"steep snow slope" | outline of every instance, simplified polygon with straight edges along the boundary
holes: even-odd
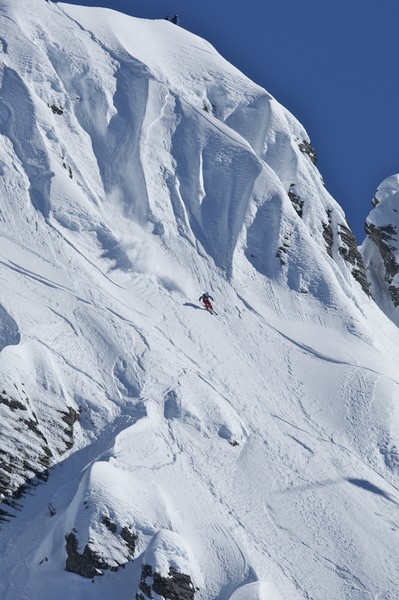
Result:
[[[5,600],[93,599],[158,597],[248,600],[395,598],[399,593],[396,512],[398,501],[397,330],[368,297],[362,262],[341,210],[323,186],[305,130],[273,98],[224,61],[208,43],[167,22],[132,19],[112,11],[25,0],[0,2],[2,60],[0,99],[1,296],[0,359],[2,374],[0,452],[0,486],[3,493],[0,590]],[[217,318],[207,314],[196,300],[205,288],[216,298]]]

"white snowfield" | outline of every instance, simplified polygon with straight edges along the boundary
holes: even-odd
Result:
[[[175,594],[172,600],[393,600],[399,598],[399,449],[399,331],[363,291],[339,248],[339,230],[346,225],[343,211],[323,187],[321,176],[302,146],[310,141],[301,125],[276,100],[230,65],[207,42],[169,22],[134,19],[112,11],[33,0],[0,0],[0,474],[9,477],[9,489],[15,490],[38,472],[30,465],[49,462],[48,481],[33,481],[22,496],[1,505],[0,558],[0,599],[5,600],[122,600],[159,598],[150,575],[139,590],[143,564],[166,579],[175,571],[190,577],[192,596]],[[68,543],[82,556],[89,547],[102,565],[95,576],[85,577],[66,570]],[[198,299],[205,290],[212,294],[217,317],[205,311]],[[290,189],[300,200],[301,210],[295,209],[288,195]],[[79,415],[68,432],[64,414]],[[327,252],[326,227],[332,236]]]

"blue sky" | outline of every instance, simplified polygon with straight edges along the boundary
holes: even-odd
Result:
[[[69,0],[74,4],[109,7],[137,17],[160,18],[177,13],[181,18],[181,26],[209,40],[224,57],[272,94],[298,118],[307,130],[318,155],[318,165],[328,189],[345,210],[348,221],[360,244],[364,237],[364,221],[371,207],[371,200],[381,180],[399,171],[399,34],[399,0],[248,0],[244,2],[221,0],[195,2],[188,0]]]

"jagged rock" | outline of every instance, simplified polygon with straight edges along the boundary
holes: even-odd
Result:
[[[397,235],[397,227],[393,225],[379,226],[379,227],[368,221],[365,222],[365,231],[369,238],[375,243],[378,248],[385,267],[385,280],[388,284],[388,291],[390,299],[395,307],[399,306],[399,288],[392,284],[392,280],[399,271],[399,266],[395,254],[395,248],[391,242],[396,241]]]
[[[148,600],[164,598],[166,600],[193,600],[196,590],[190,574],[193,566],[193,560],[189,553],[181,536],[169,530],[160,530],[151,540],[144,555],[140,582],[139,587],[135,596],[135,600]]]
[[[49,447],[47,440],[40,428],[37,417],[33,411],[29,410],[29,400],[24,398],[16,399],[4,390],[0,396],[0,406],[4,407],[2,411],[2,417],[6,423],[11,419],[14,424],[13,429],[15,436],[12,452],[10,448],[10,439],[5,435],[4,442],[0,439],[1,448],[0,455],[0,498],[3,502],[7,499],[19,499],[24,496],[28,487],[37,485],[40,480],[46,480],[48,476],[48,471],[53,453]],[[21,445],[18,441],[18,434],[23,431],[31,433],[27,435],[27,444]],[[17,413],[18,418],[11,417],[10,412]],[[37,449],[33,453],[32,448]]]
[[[0,432],[0,501],[20,500],[25,495],[28,489],[48,479],[48,471],[54,457],[54,453],[45,434],[45,424],[40,422],[25,392],[20,390],[14,385],[15,396],[3,390],[0,396],[0,413],[3,423],[10,424]],[[68,407],[67,411],[59,411],[58,423],[61,435],[63,432],[67,437],[59,436],[60,442],[56,449],[60,454],[73,447],[73,426],[79,419],[80,415],[75,409]],[[21,444],[19,440],[21,432],[24,432],[25,443]]]
[[[395,307],[398,306],[399,306],[399,288],[396,287],[392,285],[390,285],[388,289],[389,291],[390,297]]]
[[[142,570],[140,583],[139,587],[142,593],[138,592],[135,596],[136,600],[149,600],[160,597],[166,600],[194,600],[195,589],[190,576],[179,572],[171,566],[169,569],[169,576],[165,577],[154,571],[150,565],[143,565]]]
[[[370,296],[370,285],[367,278],[366,270],[363,258],[358,249],[355,238],[351,230],[347,227],[341,224],[338,226],[338,233],[341,243],[338,249],[339,252],[344,259],[354,267],[351,272],[353,276],[359,283],[366,294]]]
[[[344,260],[352,266],[351,270],[351,274],[360,285],[366,294],[370,296],[370,285],[367,278],[366,268],[361,254],[357,246],[355,238],[350,228],[345,224],[340,223],[338,226],[338,251]],[[328,222],[322,222],[323,232],[323,237],[325,241],[328,255],[332,258],[334,258],[333,250],[334,246],[334,231],[332,223],[332,211],[328,208],[326,211]]]
[[[288,193],[288,195],[292,204],[298,215],[302,218],[303,212],[304,200],[303,200],[296,194],[292,188],[296,185],[295,184],[291,184]]]
[[[5,396],[5,392],[2,393],[4,394],[0,394],[0,404],[4,404],[14,411],[20,409],[18,410],[22,410],[26,411],[27,409],[25,405],[21,402],[12,398],[9,398]]]
[[[399,222],[398,216],[399,206],[399,173],[387,178],[380,184],[372,201],[373,208],[367,218],[365,224],[365,231],[367,236],[362,245],[361,250],[366,263],[371,284],[371,292],[374,299],[387,316],[399,326],[399,317],[396,309],[399,305],[399,240],[398,236]]]
[[[102,575],[104,571],[116,571],[134,558],[137,539],[137,533],[128,525],[122,525],[118,518],[118,511],[111,510],[112,520],[108,512],[102,512],[102,516],[91,512],[91,503],[84,499],[79,516],[79,522],[65,535],[67,556],[66,563],[66,570],[86,578],[90,578]],[[96,532],[94,536],[89,532]]]
[[[396,239],[397,233],[397,227],[393,225],[389,225],[377,227],[370,222],[366,221],[365,226],[365,231],[368,236],[378,247],[386,269],[386,280],[390,282],[399,270],[399,266],[396,260],[393,247],[389,243],[395,239]]]
[[[130,555],[133,557],[135,552],[136,545],[137,539],[137,535],[133,532],[127,527],[126,526],[121,528],[121,537],[124,541],[129,550]]]
[[[326,210],[328,221],[327,223],[322,222],[323,232],[323,237],[325,241],[326,245],[326,249],[329,256],[333,259],[333,255],[332,251],[334,239],[333,231],[331,223],[331,215],[332,211],[330,209]]]
[[[117,571],[119,567],[124,565],[108,557],[100,556],[99,552],[93,547],[90,541],[85,545],[82,553],[79,553],[78,547],[78,543],[74,530],[65,536],[67,556],[66,563],[66,570],[77,574],[87,578],[92,578],[95,576],[101,576],[104,570]],[[134,556],[137,535],[131,531],[128,527],[123,527],[120,533],[120,537],[126,545],[129,552],[125,552],[126,562]],[[112,534],[117,534],[117,525],[113,522],[107,516],[103,516],[102,522]]]
[[[290,246],[290,236],[287,232],[283,237],[283,241],[281,245],[278,247],[277,251],[276,256],[280,261],[281,266],[284,266],[286,263],[286,255],[288,250]]]
[[[284,254],[286,254],[288,246],[282,245],[284,246],[280,246],[277,251],[276,256],[280,261],[281,266],[283,266],[286,264],[286,260],[284,260]]]
[[[54,114],[62,115],[64,111],[62,107],[59,107],[54,104],[50,105],[48,105]]]
[[[68,406],[68,411],[64,412],[65,411],[60,411],[62,415],[62,421],[67,424],[67,428],[63,430],[69,439],[65,442],[66,446],[66,450],[72,448],[74,443],[73,431],[73,427],[76,422],[79,422],[80,418],[80,413],[73,408]]]
[[[374,209],[379,203],[379,201],[377,197],[375,196],[372,200],[371,202]]]
[[[10,468],[11,467],[7,464],[2,461],[0,463],[0,492],[1,496],[5,497],[8,493],[10,486],[11,481],[11,477],[6,473]]]
[[[108,569],[115,570],[115,568],[111,567],[101,559],[97,553],[93,551],[89,544],[86,544],[82,554],[79,553],[77,539],[74,533],[70,532],[66,537],[66,550],[67,554],[66,565],[66,569],[68,572],[72,572],[87,578],[92,578],[101,575],[103,571]]]
[[[103,515],[102,522],[107,528],[112,533],[116,533],[117,529],[117,525],[108,518],[110,517],[104,516]]]
[[[308,141],[304,140],[299,144],[299,149],[304,153],[308,155],[313,164],[316,164],[317,160],[317,156],[315,150]]]

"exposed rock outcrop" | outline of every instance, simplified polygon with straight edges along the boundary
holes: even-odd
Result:
[[[136,593],[135,600],[149,600],[160,596],[166,600],[194,600],[195,589],[190,576],[179,572],[171,566],[169,570],[169,576],[165,577],[154,571],[150,565],[143,565],[141,575],[140,588],[141,592]],[[155,597],[153,593],[157,595]]]
[[[323,232],[323,237],[326,244],[326,249],[329,256],[333,259],[333,251],[332,253],[334,238],[333,231],[331,223],[331,210],[326,210],[328,221],[328,223],[322,222]]]
[[[136,544],[137,540],[137,536],[129,527],[125,526],[126,527],[122,527],[120,534],[122,539],[123,539],[130,553],[131,557],[133,557],[135,552]]]
[[[317,156],[315,150],[309,142],[305,140],[303,140],[303,141],[299,143],[299,149],[304,153],[308,155],[313,164],[316,164],[317,160]]]
[[[74,446],[74,436],[73,432],[74,424],[79,421],[80,416],[78,411],[71,407],[64,410],[55,411],[55,418],[51,418],[51,426],[56,428],[57,434],[50,443],[47,430],[48,424],[46,419],[42,419],[40,413],[35,406],[35,402],[31,401],[25,391],[25,386],[14,384],[7,386],[10,391],[3,389],[0,394],[0,417],[2,424],[0,432],[0,501],[14,508],[19,508],[17,501],[21,499],[29,488],[37,485],[48,478],[48,470],[56,454],[63,454]]]
[[[300,197],[294,190],[295,184],[291,184],[289,189],[288,191],[288,195],[292,204],[298,215],[302,218],[304,202],[304,200],[300,198]]]
[[[30,406],[28,397],[24,391],[20,391],[16,388],[13,395],[5,390],[0,393],[0,413],[3,427],[0,436],[0,501],[15,507],[14,501],[21,498],[29,485],[36,485],[41,480],[46,480],[48,475],[47,470],[50,464],[53,453],[42,430],[37,416]]]
[[[161,530],[151,539],[143,559],[141,577],[139,587],[135,596],[135,600],[150,600],[162,598],[166,600],[194,600],[196,588],[190,575],[192,564],[183,540],[178,534],[168,530]]]
[[[367,277],[365,265],[361,254],[358,249],[355,237],[349,227],[340,224],[338,228],[338,233],[340,240],[340,244],[338,250],[342,257],[354,267],[351,270],[353,276],[359,283],[366,294],[370,296],[370,286]]]
[[[54,104],[48,104],[49,107],[54,114],[61,115],[64,113],[64,109],[63,108],[58,106]]]
[[[370,285],[368,281],[366,269],[363,258],[357,246],[354,234],[345,222],[339,222],[334,227],[333,220],[332,210],[326,209],[327,218],[327,222],[322,222],[323,232],[323,237],[326,244],[326,250],[329,256],[334,259],[334,249],[350,266],[350,270],[353,277],[359,283],[366,294],[370,296]]]
[[[117,525],[108,517],[103,515],[102,522],[107,528],[111,533],[116,533],[117,529]]]
[[[367,218],[365,225],[366,238],[362,245],[361,250],[366,263],[371,283],[371,292],[374,299],[388,316],[399,325],[399,316],[396,309],[399,305],[399,245],[398,238],[399,216],[399,175],[393,175],[382,182],[377,191],[372,203],[373,208]]]
[[[276,253],[276,257],[280,260],[281,267],[287,264],[287,252],[290,246],[290,235],[289,233],[285,233],[281,242],[281,244],[278,248]]]
[[[66,449],[72,448],[74,443],[73,428],[74,424],[80,420],[80,413],[70,406],[67,411],[61,411],[61,416],[62,414],[61,420],[68,426],[64,429],[64,433],[67,437],[67,440],[65,441]]]
[[[133,559],[135,552],[137,539],[137,535],[130,527],[126,526],[121,527],[106,515],[103,515],[101,522],[112,535],[111,545],[116,551],[116,558],[110,554],[104,554],[89,537],[87,543],[81,544],[82,552],[79,551],[78,534],[76,528],[65,536],[67,557],[66,560],[66,570],[77,574],[86,578],[91,578],[102,575],[105,570],[117,571],[119,567],[124,566],[128,561]],[[106,536],[103,536],[103,542]]]
[[[86,544],[82,553],[79,553],[76,535],[71,531],[66,537],[66,550],[67,554],[66,565],[66,570],[77,574],[87,578],[92,578],[95,576],[102,575],[103,571],[108,569],[115,570],[117,569],[111,567],[91,548],[89,544]]]
[[[385,280],[389,285],[388,287],[391,299],[395,306],[399,306],[399,290],[396,286],[392,285],[392,280],[399,271],[399,266],[395,254],[395,249],[392,242],[397,240],[397,227],[391,224],[379,227],[370,222],[365,222],[365,231],[368,236],[377,246],[385,267]]]

